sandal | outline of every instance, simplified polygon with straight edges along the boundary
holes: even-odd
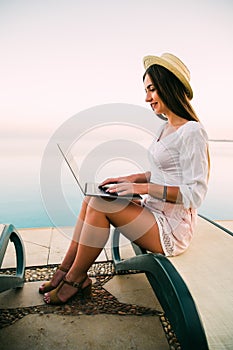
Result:
[[[39,288],[39,293],[42,294],[49,292],[56,288],[57,288],[57,286],[59,285],[60,281],[59,281],[58,285],[55,286],[52,285],[52,280],[47,282],[46,282],[42,284]],[[68,269],[63,268],[60,264],[57,268],[57,269],[55,273],[59,270],[66,273],[68,272]],[[64,276],[63,274],[62,279]]]
[[[88,278],[87,276],[80,282],[70,282],[65,279],[65,278],[62,280],[57,288],[53,290],[49,294],[50,299],[49,302],[46,300],[46,296],[44,296],[44,299],[45,303],[53,305],[65,304],[66,303],[70,300],[77,295],[81,298],[79,299],[84,299],[91,298],[92,292],[92,283],[88,284],[86,287],[82,288],[82,287],[84,283]],[[74,295],[73,295],[65,301],[60,300],[59,296],[58,298],[58,293],[64,284],[67,284],[75,288],[77,288],[77,290]]]

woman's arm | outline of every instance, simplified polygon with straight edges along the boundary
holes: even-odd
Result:
[[[202,203],[204,199],[207,192],[208,176],[208,138],[206,133],[204,129],[200,128],[198,130],[198,123],[195,131],[194,129],[191,134],[186,135],[183,142],[184,146],[180,155],[180,163],[182,170],[182,183],[180,186],[180,190],[182,197],[182,201],[185,208],[198,208]]]
[[[119,196],[123,195],[122,196],[130,194],[142,194],[140,195],[148,194],[160,200],[166,201],[174,203],[181,203],[182,201],[181,193],[180,192],[179,187],[167,186],[160,185],[148,182],[141,182],[143,183],[137,182],[119,182],[112,186],[108,190],[108,192],[112,193],[117,192]],[[143,180],[143,177],[141,177],[141,180]]]
[[[182,198],[179,187],[173,186],[165,186],[152,183],[149,183],[148,186],[148,194],[154,197],[164,201],[175,203],[182,203]]]

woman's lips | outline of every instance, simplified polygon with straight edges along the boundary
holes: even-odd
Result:
[[[154,102],[156,103],[151,103],[151,108],[154,110],[156,107],[158,103],[159,102]]]

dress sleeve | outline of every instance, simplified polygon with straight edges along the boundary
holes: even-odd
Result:
[[[208,171],[208,158],[207,153],[208,143],[208,139],[207,135],[205,131],[202,127],[196,127],[183,136],[181,152],[180,153],[180,163],[182,174],[182,183],[180,186],[180,190],[182,197],[183,204],[185,208],[198,208],[201,204],[205,197],[207,191]]]

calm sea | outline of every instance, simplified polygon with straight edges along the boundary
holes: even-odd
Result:
[[[41,197],[40,176],[41,160],[46,143],[44,140],[27,140],[20,142],[16,151],[15,140],[5,140],[0,142],[1,148],[1,174],[0,193],[1,197],[0,206],[0,222],[5,223],[12,223],[18,228],[62,226],[71,226],[75,224],[75,218],[79,211],[82,196],[78,188],[71,175],[65,171],[63,175],[64,180],[63,189],[65,197],[71,210],[72,214],[67,216],[60,208],[56,216],[56,220],[47,213],[46,206]],[[232,204],[233,192],[232,180],[233,176],[233,167],[232,163],[233,155],[233,142],[210,141],[211,167],[211,171],[208,194],[203,204],[198,212],[212,220],[233,220],[233,208]],[[56,202],[53,207],[56,208]]]

